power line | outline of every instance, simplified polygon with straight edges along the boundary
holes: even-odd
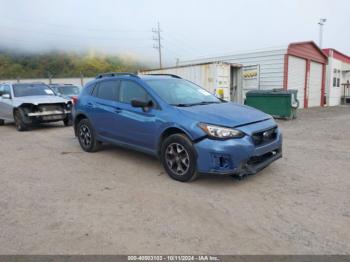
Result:
[[[155,43],[153,47],[158,50],[159,56],[159,67],[162,68],[162,54],[161,33],[160,24],[158,21],[157,28],[153,28],[152,31],[155,35],[153,37],[153,41],[157,42]]]

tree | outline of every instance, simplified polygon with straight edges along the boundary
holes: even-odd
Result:
[[[44,78],[48,77],[48,72],[54,77],[79,77],[81,73],[85,76],[91,77],[104,72],[125,72],[130,71],[132,72],[144,67],[141,63],[128,59],[123,59],[118,56],[94,55],[80,54],[57,52],[52,52],[44,54],[22,54],[0,51],[0,79],[27,78]]]

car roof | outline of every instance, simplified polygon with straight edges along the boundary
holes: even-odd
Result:
[[[95,84],[103,80],[127,79],[140,80],[142,81],[152,79],[182,79],[179,76],[170,74],[142,74],[126,73],[112,72],[110,73],[105,73],[97,75],[95,79],[92,80],[85,84],[85,86],[90,86]]]
[[[145,80],[154,79],[171,79],[175,78],[176,79],[180,79],[180,77],[176,77],[169,75],[150,75],[144,74],[146,75],[139,75],[141,79]]]
[[[18,83],[14,82],[16,83],[11,83],[11,85],[17,85],[21,86],[21,85],[25,86],[32,85],[43,85],[48,86],[46,83],[42,82],[22,82]]]

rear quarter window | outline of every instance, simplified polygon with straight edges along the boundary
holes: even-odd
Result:
[[[91,84],[84,87],[82,93],[90,95],[92,95],[93,92],[95,87],[96,87],[97,84],[95,83],[96,84]]]

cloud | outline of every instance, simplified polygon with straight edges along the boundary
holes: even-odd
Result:
[[[0,26],[1,46],[9,47],[34,52],[44,52],[52,49],[79,52],[86,51],[95,51],[113,54],[128,54],[146,60],[157,61],[157,52],[153,47],[154,43],[152,29],[160,20],[162,31],[163,56],[168,64],[174,64],[177,58],[189,58],[220,53],[228,53],[239,50],[260,48],[285,44],[290,42],[311,40],[318,41],[318,18],[327,17],[324,36],[324,46],[336,48],[345,53],[350,53],[350,35],[345,26],[349,25],[350,18],[346,10],[350,9],[350,1],[338,1],[264,0],[237,1],[221,0],[214,1],[206,0],[199,1],[191,0],[163,1],[159,0],[132,0],[126,1],[104,0],[95,1],[89,0],[54,0],[50,1],[40,0],[17,0],[7,1],[3,0],[1,4],[2,13]]]

